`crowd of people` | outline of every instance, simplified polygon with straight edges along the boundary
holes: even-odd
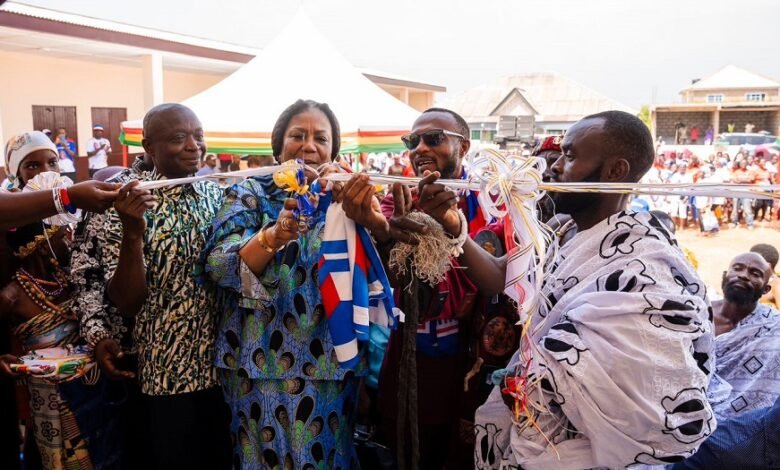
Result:
[[[552,193],[540,200],[537,213],[553,229],[552,259],[536,302],[524,296],[523,249],[504,220],[491,218],[481,209],[477,193],[450,189],[438,180],[468,178],[464,159],[471,149],[467,122],[451,109],[431,108],[420,114],[402,140],[409,154],[390,157],[387,173],[422,177],[415,189],[395,183],[380,196],[368,173],[355,171],[345,183],[326,178],[333,173],[353,173],[342,160],[338,116],[324,103],[299,99],[280,114],[271,134],[274,161],[304,163],[288,183],[275,175],[250,177],[227,187],[208,180],[168,186],[164,180],[215,173],[221,158],[209,156],[198,116],[186,106],[165,103],[149,110],[143,120],[143,153],[128,167],[93,175],[102,180],[63,185],[58,164],[66,136],[56,141],[36,130],[12,138],[4,153],[15,192],[0,193],[0,225],[3,229],[0,311],[15,345],[0,357],[0,371],[25,386],[14,407],[11,393],[2,402],[4,423],[11,431],[24,421],[24,468],[66,469],[447,468],[621,468],[634,465],[711,466],[725,454],[740,468],[764,468],[758,445],[773,449],[764,426],[777,425],[779,387],[772,372],[778,359],[778,311],[759,300],[772,298],[777,251],[765,245],[733,259],[723,277],[724,299],[714,302],[657,210],[667,210],[683,227],[691,207],[727,211],[727,203],[685,201],[685,213],[665,199],[633,211],[628,194]],[[648,128],[632,114],[612,110],[582,118],[565,135],[542,140],[532,154],[547,161],[546,181],[624,183],[679,174],[680,162],[658,159]],[[92,358],[57,374],[40,374],[19,355],[44,356],[54,350]],[[744,156],[726,181],[741,181],[739,174],[767,166]],[[19,452],[18,439],[5,439],[2,450],[9,469]],[[440,258],[453,267],[431,277],[420,267]],[[721,155],[691,168],[727,167],[729,158]],[[79,224],[61,223],[80,209],[85,212]],[[24,191],[27,184],[55,181],[37,191]],[[736,201],[731,212],[745,212],[751,203]]]
[[[753,153],[740,151],[732,157],[728,153],[718,152],[702,159],[689,151],[680,152],[670,151],[659,153],[653,166],[643,178],[641,182],[652,183],[690,184],[700,183],[720,184],[729,183],[755,185],[776,184],[778,176],[778,156],[760,151]],[[669,214],[680,229],[691,228],[700,230],[703,234],[712,235],[724,227],[736,228],[743,225],[752,230],[759,223],[769,224],[770,222],[780,220],[780,205],[775,205],[772,199],[754,199],[718,197],[640,196],[634,201],[633,209],[660,210]]]

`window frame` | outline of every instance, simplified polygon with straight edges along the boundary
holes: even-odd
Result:
[[[767,95],[767,93],[763,92],[748,92],[750,93],[745,93],[745,99],[746,101],[757,102],[762,102],[766,101]],[[751,97],[755,97],[759,99],[754,99]]]

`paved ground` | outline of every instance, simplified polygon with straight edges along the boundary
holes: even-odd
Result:
[[[780,224],[774,221],[771,226],[767,225],[757,225],[755,229],[751,231],[743,227],[735,229],[723,228],[717,235],[710,237],[704,237],[700,235],[698,230],[684,230],[676,232],[680,245],[694,252],[699,262],[699,273],[710,290],[722,294],[720,287],[722,274],[731,259],[737,254],[748,251],[751,246],[758,243],[768,243],[780,249]]]

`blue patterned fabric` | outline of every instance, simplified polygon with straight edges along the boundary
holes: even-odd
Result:
[[[231,432],[236,443],[234,450],[234,469],[255,470],[272,468],[349,469],[359,468],[352,440],[357,391],[359,379],[312,381],[253,380],[240,377],[236,371],[222,369],[220,373],[225,397],[232,413]]]
[[[342,380],[350,370],[338,366],[318,286],[318,262],[328,200],[321,200],[318,208],[311,219],[311,228],[276,256],[258,279],[241,261],[238,251],[267,223],[275,221],[288,194],[275,185],[271,177],[256,177],[248,180],[227,190],[224,204],[215,218],[211,237],[206,247],[205,274],[218,285],[221,316],[218,323],[216,363],[219,368],[240,369],[251,379],[290,379],[299,377],[314,380]],[[364,359],[354,368],[355,375],[364,375],[366,367]]]
[[[696,454],[682,462],[670,467],[675,470],[712,469],[738,469],[743,470],[780,469],[780,398],[771,407],[755,410],[731,419],[719,421],[717,429],[700,447]]]
[[[340,367],[336,358],[318,284],[318,262],[328,200],[324,196],[310,220],[310,229],[292,242],[269,263],[259,278],[242,262],[238,252],[266,224],[276,220],[288,193],[278,188],[270,176],[249,179],[227,190],[223,206],[216,216],[204,254],[201,276],[202,283],[206,277],[217,284],[220,315],[217,331],[216,358],[227,404],[232,410],[232,431],[235,444],[234,457],[239,469],[272,468],[277,464],[282,468],[303,468],[307,463],[319,468],[349,468],[354,452],[351,439],[357,391],[357,377],[367,372],[364,353],[353,370]]]

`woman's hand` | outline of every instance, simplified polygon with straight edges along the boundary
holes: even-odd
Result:
[[[292,240],[296,240],[299,236],[299,229],[298,222],[295,217],[293,212],[298,206],[297,200],[288,197],[285,201],[283,210],[280,212],[276,222],[272,227],[266,229],[265,235],[265,239],[271,248],[278,249],[282,247]]]
[[[108,209],[115,201],[121,185],[114,183],[107,183],[98,181],[90,180],[73,185],[68,188],[68,194],[73,205],[77,207],[88,211],[101,213]]]
[[[362,173],[353,176],[344,186],[340,191],[339,198],[342,202],[346,215],[357,223],[367,228],[376,237],[382,240],[386,240],[390,238],[389,231],[389,223],[381,211],[380,203],[376,197],[374,187],[369,181],[369,175]]]
[[[319,172],[319,178],[324,178],[333,173],[342,173],[351,172],[339,163],[332,163],[321,166]],[[338,181],[330,182],[330,189],[332,193],[332,202],[341,202],[344,184]]]

